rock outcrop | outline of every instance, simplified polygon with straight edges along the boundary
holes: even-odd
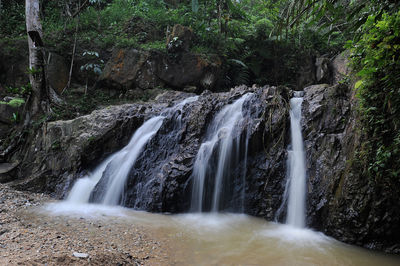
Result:
[[[13,181],[13,185],[18,188],[31,191],[44,192],[49,193],[58,198],[62,197],[65,191],[64,190],[84,169],[88,169],[99,160],[118,149],[124,146],[129,140],[130,135],[138,128],[147,116],[147,112],[151,112],[151,108],[147,108],[147,106],[131,104],[131,105],[114,106],[109,108],[94,111],[92,114],[80,117],[73,120],[51,122],[42,126],[28,150],[19,171],[19,176],[29,178],[18,179]]]

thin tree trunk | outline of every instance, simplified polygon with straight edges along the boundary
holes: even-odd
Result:
[[[32,89],[32,94],[28,102],[28,110],[26,120],[25,122],[29,122],[32,117],[34,117],[40,113],[48,113],[48,95],[46,87],[44,54],[42,36],[42,27],[39,15],[40,13],[39,0],[26,0],[26,25],[28,38],[29,52],[29,76]]]
[[[222,6],[221,8],[222,3],[220,2],[223,0],[219,0],[217,4],[217,8],[218,20],[218,24],[220,35],[222,32]]]
[[[79,28],[80,19],[79,12],[78,14],[76,28],[75,30],[74,43],[72,54],[71,63],[70,68],[68,81],[66,86],[61,93],[62,94],[68,89],[70,88],[72,76],[74,61],[76,51],[77,41],[78,32]],[[78,10],[80,10],[80,0],[78,3]]]
[[[65,91],[66,90],[70,88],[72,76],[73,68],[74,64],[75,52],[76,54],[77,39],[79,24],[79,15],[77,21],[77,22],[74,39],[74,44],[72,54],[70,69],[69,74],[69,78],[66,86],[63,90],[61,94],[63,94]]]

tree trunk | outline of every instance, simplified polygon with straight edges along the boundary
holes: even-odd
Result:
[[[26,0],[26,25],[28,38],[29,52],[29,76],[32,89],[31,95],[27,102],[28,108],[25,123],[29,122],[34,117],[42,113],[47,113],[48,109],[48,95],[45,76],[45,67],[42,34],[42,27],[39,15],[40,13],[39,0]]]

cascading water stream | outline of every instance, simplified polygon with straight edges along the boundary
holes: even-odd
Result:
[[[175,112],[179,112],[175,122],[177,126],[181,126],[182,110],[185,104],[195,101],[199,98],[196,96],[194,97],[190,97],[184,100],[172,107],[167,109],[162,115],[154,117],[148,120],[139,128],[135,132],[127,146],[112,155],[105,160],[90,174],[85,177],[80,179],[75,183],[66,200],[71,203],[85,203],[89,202],[90,196],[100,179],[107,175],[108,179],[105,191],[99,197],[101,198],[100,203],[108,205],[117,205],[121,199],[126,181],[130,171],[144,147],[148,142],[157,132],[160,128],[166,116],[172,116]]]
[[[291,132],[291,150],[288,150],[288,180],[285,193],[288,197],[287,214],[287,218],[286,223],[293,226],[301,228],[305,227],[305,207],[306,185],[306,174],[305,161],[304,148],[301,127],[301,119],[302,117],[301,108],[303,100],[302,96],[302,92],[295,92],[294,96],[290,101],[291,111],[290,109]]]
[[[118,153],[117,153],[110,156],[94,169],[95,170],[82,178],[78,179],[70,191],[66,200],[68,202],[77,204],[81,204],[89,202],[90,194],[97,184],[101,178],[108,164],[116,157]]]
[[[102,203],[109,205],[117,205],[121,196],[129,172],[143,148],[145,145],[158,130],[161,126],[164,119],[164,116],[157,116],[147,121],[136,131],[128,145],[116,155],[109,165],[110,169],[108,174],[109,174],[114,178],[110,178],[107,187],[107,189],[104,195]]]
[[[210,207],[211,211],[216,212],[221,208],[221,199],[223,196],[223,185],[224,177],[230,175],[230,171],[233,163],[239,163],[241,136],[234,133],[243,122],[244,124],[244,118],[242,109],[244,102],[250,98],[252,94],[248,93],[240,98],[233,103],[226,106],[216,115],[207,131],[206,140],[201,145],[195,160],[193,171],[193,184],[191,206],[191,210],[195,212],[200,212],[204,211],[206,188],[207,179],[214,180],[212,195],[208,190],[208,194],[212,200]],[[240,195],[244,197],[244,182],[243,182]],[[246,135],[245,154],[247,158],[247,137]],[[243,205],[243,198],[240,203]],[[244,209],[241,206],[240,210]]]

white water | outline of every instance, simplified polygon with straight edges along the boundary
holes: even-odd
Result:
[[[94,171],[83,178],[76,181],[67,198],[67,202],[79,204],[82,203],[88,203],[91,193],[104,174],[107,174],[109,177],[105,192],[102,196],[102,203],[108,205],[117,205],[121,197],[128,176],[130,171],[147,142],[155,135],[161,126],[165,117],[166,116],[161,115],[152,118],[148,120],[135,132],[127,146],[110,156],[96,167]],[[176,123],[179,127],[181,125],[182,113],[182,109],[185,104],[195,101],[199,98],[196,96],[187,98],[173,107],[166,110],[164,114],[173,113],[171,112],[179,111]]]
[[[81,204],[88,203],[89,201],[91,191],[93,190],[101,178],[108,164],[115,158],[117,154],[113,154],[103,161],[100,165],[96,167],[92,173],[90,173],[84,177],[77,180],[70,192],[66,200],[71,203]]]
[[[288,183],[289,187],[288,194],[288,199],[287,218],[286,223],[299,228],[305,227],[305,206],[306,184],[306,174],[304,150],[301,128],[301,107],[303,99],[295,96],[290,101],[291,111],[290,109],[291,132],[291,150],[288,151],[288,167],[289,171],[288,175],[289,179]]]
[[[244,119],[242,110],[243,104],[253,94],[249,93],[240,98],[233,103],[226,106],[216,115],[207,131],[206,140],[201,145],[196,158],[193,170],[193,184],[191,206],[192,211],[198,212],[202,212],[204,203],[206,178],[211,178],[214,182],[211,209],[214,212],[218,211],[220,207],[222,185],[224,176],[230,171],[233,144],[236,144],[237,150],[239,154],[240,136],[234,136],[235,130],[242,123]],[[218,149],[217,154],[217,165],[215,173],[210,165],[213,158],[213,153],[215,153],[215,149]]]
[[[67,198],[67,201],[71,203],[88,203],[91,193],[105,172],[110,175],[107,186],[107,189],[103,197],[102,203],[109,205],[117,205],[122,193],[129,172],[145,145],[158,130],[161,126],[164,118],[163,116],[157,116],[146,121],[133,135],[128,145],[105,160],[90,174],[78,180],[74,185]]]
[[[163,116],[157,116],[146,121],[135,133],[127,146],[120,151],[111,162],[110,167],[110,171],[112,178],[110,178],[107,185],[107,189],[102,202],[103,204],[112,205],[117,205],[123,191],[129,172],[142,150],[145,145],[158,130],[161,126],[164,118]]]

